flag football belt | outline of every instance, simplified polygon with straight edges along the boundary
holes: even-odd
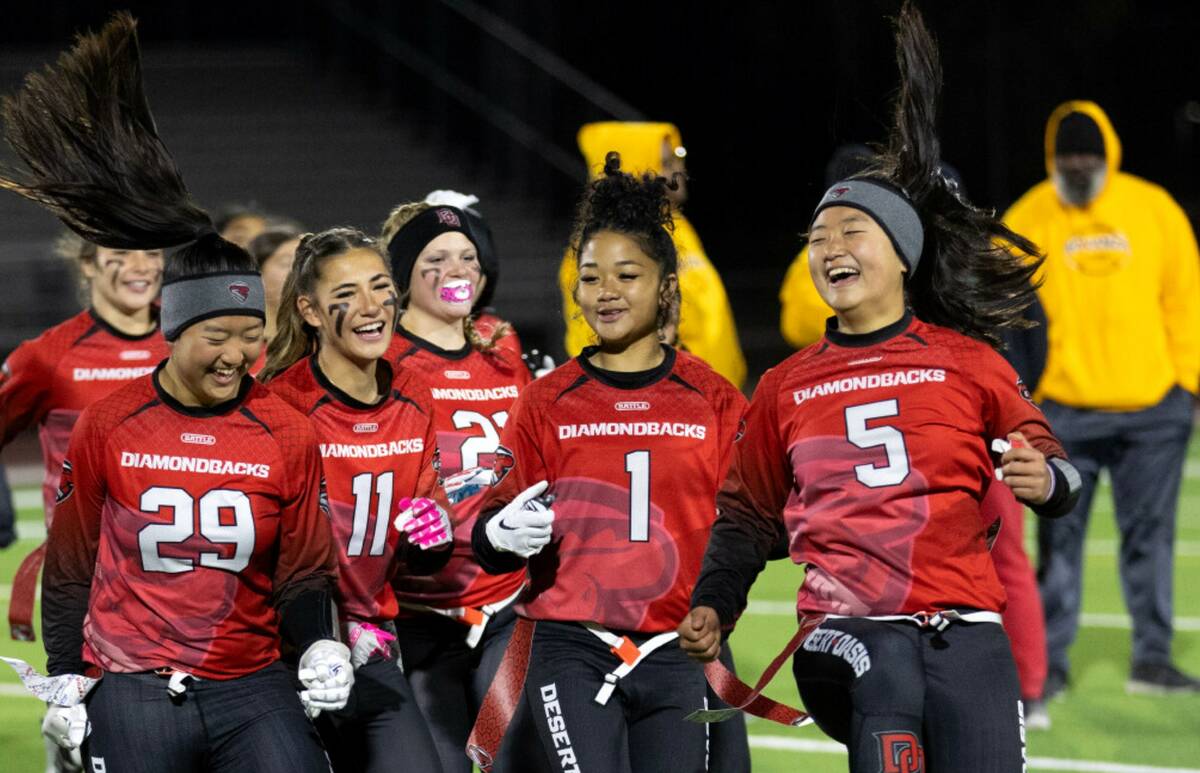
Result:
[[[176,698],[184,694],[192,682],[197,681],[198,678],[188,673],[169,667],[163,667],[154,670],[152,673],[157,677],[168,679],[167,692],[171,697]]]
[[[743,712],[787,726],[800,726],[813,722],[808,713],[775,701],[761,694],[775,676],[779,669],[802,645],[805,640],[827,619],[864,619],[913,623],[921,627],[943,631],[954,622],[971,623],[1001,623],[1001,614],[989,611],[969,611],[945,610],[933,613],[923,612],[906,615],[867,616],[821,615],[801,616],[798,630],[785,647],[768,666],[752,689],[716,659],[705,665],[706,677],[715,694],[732,708],[694,711],[685,718],[691,721],[705,723],[726,721]]]
[[[10,626],[10,634],[13,640],[31,642],[36,641],[32,620],[38,583],[37,578],[42,567],[47,544],[43,541],[21,561],[12,583],[8,618]]]
[[[401,602],[400,606],[406,609],[437,614],[457,621],[470,627],[465,640],[468,647],[473,649],[478,645],[489,622],[496,614],[515,602],[525,588],[524,583],[514,594],[500,601],[478,607],[439,608],[417,603]]]
[[[606,705],[613,693],[618,680],[626,676],[646,658],[656,650],[678,638],[678,634],[674,631],[662,633],[651,637],[638,646],[627,636],[617,636],[599,624],[582,621],[581,625],[608,646],[613,654],[617,656],[622,662],[617,668],[605,675],[605,681],[594,698],[595,702],[601,705]]]

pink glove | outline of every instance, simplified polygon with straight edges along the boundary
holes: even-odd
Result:
[[[372,656],[379,654],[390,658],[390,642],[395,641],[397,637],[387,631],[369,623],[350,622],[348,626],[348,638],[351,650],[351,663],[354,668],[360,667],[369,661]]]
[[[398,503],[401,510],[394,522],[395,528],[405,532],[409,542],[425,550],[448,544],[453,538],[451,521],[448,513],[431,498],[411,498],[405,497]]]

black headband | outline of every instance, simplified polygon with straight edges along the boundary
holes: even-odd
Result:
[[[438,236],[450,232],[462,233],[479,250],[480,241],[472,228],[471,221],[461,209],[448,206],[435,206],[418,214],[398,231],[387,245],[394,281],[401,292],[407,291],[415,261],[425,247]]]

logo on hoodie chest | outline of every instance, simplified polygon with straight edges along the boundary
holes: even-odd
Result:
[[[1068,267],[1085,275],[1095,277],[1109,276],[1126,267],[1132,259],[1133,254],[1129,239],[1122,233],[1098,233],[1075,236],[1068,239],[1064,246],[1064,260]]]

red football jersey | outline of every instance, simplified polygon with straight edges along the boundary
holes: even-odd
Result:
[[[798,610],[853,615],[878,615],[965,608],[1001,611],[1006,600],[988,552],[987,525],[980,514],[980,501],[995,474],[989,441],[1019,430],[1046,457],[1066,455],[1012,367],[985,343],[907,316],[896,324],[867,336],[846,336],[833,331],[763,375],[748,413],[746,433],[718,503],[724,517],[783,519],[793,561],[807,567],[798,596]]]
[[[51,665],[78,659],[78,631],[71,631],[57,611],[77,607],[87,598],[87,614],[83,626],[83,659],[109,672],[134,672],[169,666],[204,678],[228,679],[261,669],[279,658],[279,620],[276,604],[300,584],[324,577],[332,588],[337,566],[328,517],[323,507],[319,450],[309,421],[249,377],[237,398],[210,410],[182,406],[158,386],[156,373],[125,386],[85,410],[71,439],[47,551],[43,587],[43,623]]]
[[[401,329],[396,334],[387,355],[398,367],[414,370],[429,386],[434,405],[441,476],[443,480],[473,468],[494,469],[501,430],[508,420],[509,410],[519,391],[529,383],[532,377],[520,358],[504,348],[485,353],[468,345],[457,351],[444,350]],[[485,573],[474,559],[471,548],[471,534],[484,494],[482,490],[461,499],[451,497],[455,521],[453,555],[445,569],[430,577],[397,576],[395,587],[401,602],[410,602],[440,608],[477,607],[503,600],[515,594],[524,580],[523,571],[494,576]]]
[[[142,336],[129,336],[118,331],[90,310],[86,310],[17,347],[0,368],[0,447],[28,426],[38,423],[45,470],[43,492],[47,527],[52,519],[55,492],[71,432],[82,410],[126,383],[149,374],[170,353],[159,329]]]
[[[591,621],[615,629],[652,633],[673,630],[686,613],[715,515],[715,499],[739,434],[747,401],[737,389],[695,356],[669,349],[662,365],[646,374],[615,374],[594,368],[586,359],[589,350],[529,386],[516,403],[503,443],[513,453],[515,465],[490,493],[483,509],[493,513],[530,485],[548,479],[555,513],[552,542],[529,561],[530,588],[519,601],[518,613],[536,620]]]
[[[398,511],[397,503],[404,497],[429,497],[451,511],[438,480],[433,407],[427,386],[406,369],[396,369],[388,396],[374,405],[364,404],[341,391],[321,372],[315,356],[297,363],[269,383],[271,390],[311,420],[319,442],[333,529],[339,557],[339,610],[343,618],[379,625],[396,617],[398,606],[391,582],[410,545],[391,524]],[[378,366],[392,372],[385,361]]]

